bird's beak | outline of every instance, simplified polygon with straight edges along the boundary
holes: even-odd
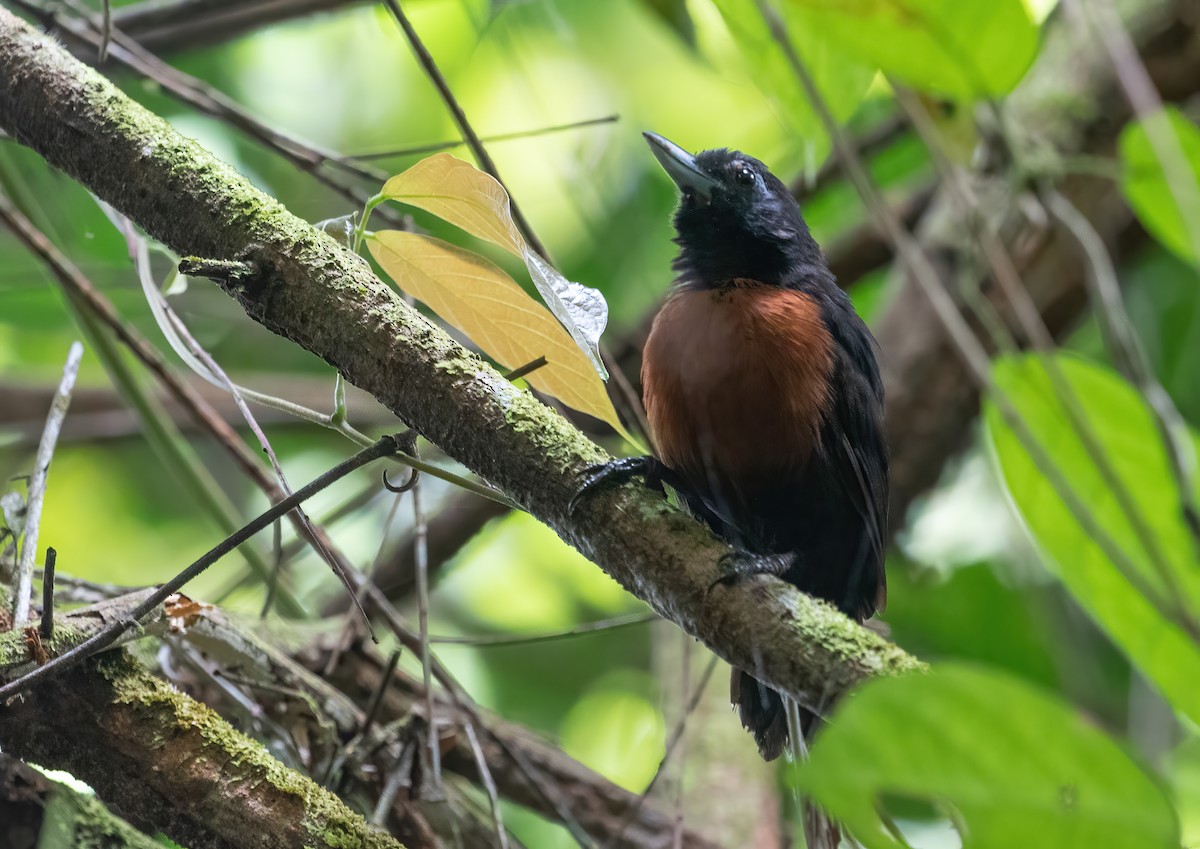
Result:
[[[693,156],[683,149],[659,135],[651,132],[643,132],[654,156],[680,190],[685,192],[692,191],[707,199],[711,198],[712,192],[718,182],[706,174],[698,167]]]

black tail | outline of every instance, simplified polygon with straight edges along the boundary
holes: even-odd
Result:
[[[764,685],[748,673],[733,668],[731,680],[731,702],[738,707],[742,726],[752,733],[762,757],[768,761],[778,758],[786,749],[789,739],[785,707],[780,694]]]
[[[744,671],[733,669],[731,679],[731,702],[738,707],[742,725],[752,733],[762,757],[769,762],[777,758],[788,748],[789,736],[785,705],[780,694],[766,686]],[[841,838],[840,828],[822,809],[810,804],[804,804],[803,825],[808,849],[837,849]],[[819,723],[817,715],[800,707],[799,716],[801,731],[805,740],[809,740]]]

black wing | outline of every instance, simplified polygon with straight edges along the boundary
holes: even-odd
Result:
[[[822,457],[831,490],[842,498],[845,514],[838,530],[849,537],[841,551],[846,560],[842,577],[844,592],[838,607],[864,620],[883,608],[886,600],[884,555],[888,515],[889,460],[884,423],[883,389],[874,339],[845,296],[840,290],[827,304],[829,324],[835,343],[832,404],[823,426]]]

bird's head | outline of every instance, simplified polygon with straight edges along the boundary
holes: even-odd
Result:
[[[659,135],[647,131],[644,135],[658,161],[680,190],[681,202],[674,219],[680,253],[675,263],[681,285],[699,288],[722,288],[737,279],[749,279],[772,285],[799,287],[819,280],[831,283],[833,279],[818,245],[812,238],[797,203],[785,185],[758,160],[740,152],[726,149],[707,150],[693,155]]]

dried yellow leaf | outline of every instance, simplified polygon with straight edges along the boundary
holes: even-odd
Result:
[[[548,363],[524,378],[534,387],[570,407],[609,423],[626,439],[634,441],[621,424],[602,381],[586,355],[552,315],[497,266],[481,256],[432,237],[400,231],[379,231],[367,242],[370,253],[401,289],[424,303],[441,318],[464,333],[489,356],[506,368],[517,368],[544,356]]]
[[[386,182],[381,193],[383,197],[423,209],[483,240],[492,242],[523,260],[537,289],[554,315],[588,357],[602,380],[608,376],[599,351],[599,340],[607,324],[608,308],[603,295],[597,290],[567,279],[528,246],[512,219],[509,197],[503,186],[491,176],[448,154],[437,154],[421,161]]]
[[[390,178],[381,190],[384,197],[423,209],[477,237],[496,244],[518,257],[523,257],[526,247],[525,242],[512,221],[507,193],[495,179],[464,161],[445,153],[423,159],[405,171]]]

